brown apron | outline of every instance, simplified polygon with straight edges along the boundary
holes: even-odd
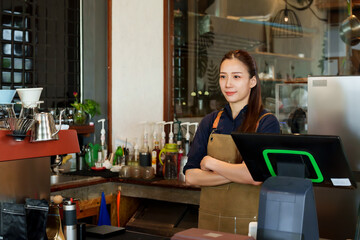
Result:
[[[244,235],[248,235],[248,226],[251,221],[257,221],[259,200],[260,186],[256,186],[247,184],[232,183],[216,186],[202,187],[201,191],[198,224],[198,228]],[[209,138],[207,151],[208,155],[217,159],[231,163],[241,163],[241,156],[231,136],[232,135],[219,134],[211,133]],[[220,111],[213,125],[213,129],[216,129],[222,112]],[[265,114],[258,120],[258,123]]]

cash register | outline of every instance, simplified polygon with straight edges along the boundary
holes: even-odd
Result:
[[[243,133],[231,133],[233,139],[254,180],[264,182],[261,189],[259,205],[257,239],[319,239],[318,225],[316,207],[313,189],[313,185],[322,187],[355,189],[356,185],[345,154],[343,148],[340,137],[323,135],[294,135]]]

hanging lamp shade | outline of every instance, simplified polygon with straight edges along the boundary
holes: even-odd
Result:
[[[272,36],[278,38],[299,38],[303,36],[303,32],[302,28],[301,23],[295,12],[292,10],[287,8],[287,5],[285,5],[285,9],[280,10],[277,14],[273,20],[272,25]]]

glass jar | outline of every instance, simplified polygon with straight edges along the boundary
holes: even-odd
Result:
[[[67,117],[66,115],[67,119],[66,120],[67,124],[72,125],[74,124],[74,120],[73,117],[75,108],[67,108]]]
[[[49,113],[53,116],[54,122],[56,118],[57,118],[56,109],[57,108],[48,108]]]
[[[76,125],[84,125],[86,123],[87,119],[87,115],[83,109],[76,109],[73,116],[75,126]]]
[[[163,173],[164,179],[170,180],[171,179],[177,179],[177,163],[178,155],[177,144],[171,144],[169,143],[165,145],[165,147],[160,151],[159,155],[159,159],[161,159],[162,153],[164,153],[164,158],[163,156],[164,161],[162,162],[163,168]]]
[[[56,124],[60,124],[60,115],[62,111],[63,111],[61,118],[61,124],[65,124],[66,123],[67,115],[66,117],[66,113],[67,112],[62,110],[65,110],[65,108],[58,108],[59,112],[55,120]]]

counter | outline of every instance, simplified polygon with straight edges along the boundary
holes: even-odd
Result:
[[[119,213],[119,219],[120,225],[124,227],[128,223],[133,222],[135,213],[141,211],[142,207],[149,204],[155,207],[156,203],[166,203],[161,210],[168,209],[165,205],[170,204],[172,209],[176,206],[185,206],[189,205],[198,207],[200,199],[200,188],[190,187],[181,182],[174,180],[166,180],[158,178],[154,178],[150,180],[136,179],[131,178],[125,179],[117,177],[117,173],[110,177],[65,175],[60,175],[59,182],[54,182],[51,186],[51,195],[61,195],[64,197],[71,197],[79,200],[79,210],[77,214],[78,219],[92,217],[91,224],[96,224],[97,222],[101,198],[101,193],[104,192],[107,205],[109,205],[111,222],[112,225],[116,226],[118,222],[118,218],[117,213]],[[167,232],[163,234],[164,229],[174,230],[166,220],[166,225],[162,227],[157,227],[158,231],[149,233],[165,236],[164,234],[171,234],[174,232]],[[117,196],[120,190],[121,195],[120,206],[117,208]],[[197,227],[197,218],[195,215],[194,222],[190,227]],[[166,215],[171,215],[171,208]],[[136,227],[133,226],[132,230],[137,231]],[[100,174],[94,171],[88,173]],[[177,232],[185,229],[175,229]]]
[[[128,179],[118,177],[104,178],[96,176],[92,177],[65,175],[61,175],[62,180],[51,185],[51,191],[52,195],[58,194],[86,200],[95,197],[99,197],[102,191],[106,194],[116,193],[120,190],[122,196],[137,198],[144,198],[165,201],[198,205],[200,198],[200,188],[187,186],[185,183],[174,180],[167,180],[156,178],[149,180],[126,178]]]
[[[139,199],[145,199],[165,201],[175,203],[199,205],[200,195],[200,188],[186,186],[184,183],[159,179],[146,180],[138,179],[122,179],[117,177],[107,178],[92,177],[81,180],[71,182],[55,184],[51,186],[51,195],[60,194],[64,196],[72,196],[82,199],[87,200],[100,197],[102,191],[108,196],[112,195],[116,202],[116,195],[119,189],[121,189],[121,203],[120,212],[125,215],[120,220],[122,227],[126,223],[138,208],[140,204]],[[315,196],[318,219],[320,234],[321,238],[332,239],[341,238],[345,236],[349,238],[354,235],[360,196],[360,188],[353,190],[318,187],[314,187]],[[357,185],[360,176],[356,175]]]

